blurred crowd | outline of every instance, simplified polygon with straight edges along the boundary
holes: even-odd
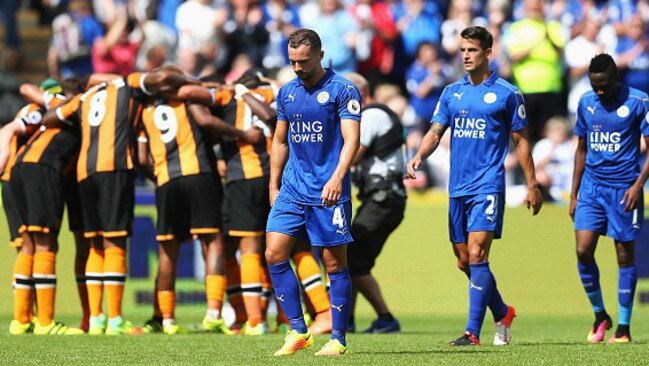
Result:
[[[321,36],[325,53],[323,64],[339,73],[357,71],[369,80],[375,101],[386,104],[400,116],[407,133],[407,154],[411,154],[418,145],[444,86],[463,75],[459,57],[460,31],[469,25],[482,25],[494,35],[492,70],[519,87],[526,97],[529,133],[539,181],[544,187],[546,199],[561,200],[570,187],[575,143],[571,135],[579,96],[590,88],[586,71],[591,58],[602,51],[613,55],[620,68],[622,83],[649,93],[649,53],[648,44],[649,0],[384,0],[91,0],[33,0],[31,6],[39,9],[41,24],[51,24],[53,34],[48,55],[48,73],[55,77],[83,76],[93,72],[126,74],[135,70],[148,71],[172,63],[190,75],[201,76],[217,71],[228,81],[237,80],[250,66],[262,67],[270,77],[282,82],[294,77],[287,59],[287,36],[297,28],[312,28]],[[447,138],[417,180],[409,182],[414,188],[446,187],[448,172],[448,142]],[[21,41],[15,31],[15,13],[20,0],[4,0],[3,15],[5,19],[7,54],[20,56]],[[514,155],[508,160],[509,182],[514,185],[521,180]]]

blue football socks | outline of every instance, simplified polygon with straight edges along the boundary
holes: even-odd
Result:
[[[277,264],[268,266],[271,277],[275,290],[276,297],[290,322],[291,329],[296,331],[301,334],[305,334],[308,330],[304,318],[301,305],[300,290],[299,284],[296,276],[288,260]]]
[[[604,304],[603,302],[599,279],[599,270],[595,260],[594,259],[591,263],[585,264],[578,263],[578,269],[583,286],[595,313],[601,312],[605,310]]]
[[[491,292],[494,281],[493,275],[490,270],[488,262],[480,262],[482,263],[470,264],[471,272],[469,287],[469,317],[466,330],[470,332],[479,339],[480,333],[487,307],[491,298]]]
[[[336,339],[342,344],[346,346],[345,335],[348,324],[350,309],[350,303],[352,292],[352,284],[348,268],[344,268],[334,273],[329,273],[330,285],[330,295],[332,318],[332,332],[331,339]]]
[[[633,307],[634,296],[637,282],[637,272],[635,266],[624,268],[619,268],[618,291],[619,318],[618,323],[620,325],[630,325],[631,316]]]

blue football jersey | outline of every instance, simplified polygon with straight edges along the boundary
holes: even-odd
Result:
[[[526,112],[523,96],[519,89],[492,73],[486,81],[479,85],[471,85],[467,75],[444,89],[430,123],[436,122],[450,128],[451,137],[450,148],[450,163],[449,196],[456,197],[505,191],[505,174],[504,162],[508,149],[510,132],[522,130],[527,124]]]
[[[308,205],[321,205],[321,191],[332,175],[339,161],[340,153],[344,142],[340,123],[342,119],[349,119],[361,122],[361,95],[353,83],[328,69],[326,74],[314,87],[305,87],[299,78],[294,79],[280,89],[277,100],[277,119],[288,123],[288,133],[289,157],[283,174],[280,195],[286,195],[294,201]],[[348,173],[344,179],[340,202],[350,201],[351,197],[351,187]]]
[[[608,101],[602,101],[593,90],[583,94],[579,101],[577,112],[577,118],[574,134],[586,139],[587,147],[586,163],[584,176],[591,178],[600,184],[612,187],[626,187],[634,183],[640,172],[639,162],[640,144],[640,137],[649,135],[649,102],[647,94],[623,84],[616,99]]]

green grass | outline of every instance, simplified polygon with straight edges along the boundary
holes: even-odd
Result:
[[[632,329],[634,343],[630,345],[585,345],[585,337],[594,318],[577,274],[572,226],[565,207],[546,205],[536,218],[522,208],[508,209],[505,216],[504,238],[494,243],[490,263],[505,301],[515,306],[519,315],[514,324],[512,346],[503,348],[488,346],[471,349],[452,349],[445,344],[460,335],[466,322],[467,302],[466,277],[456,269],[447,231],[447,207],[445,198],[412,195],[404,222],[392,236],[379,259],[375,272],[392,311],[402,322],[403,334],[378,336],[358,334],[349,335],[350,352],[344,358],[333,361],[314,358],[311,351],[278,360],[269,356],[283,343],[280,335],[272,335],[256,338],[197,334],[169,337],[158,335],[134,337],[11,337],[7,333],[12,310],[11,273],[14,249],[0,246],[0,358],[0,364],[116,364],[308,364],[316,362],[324,364],[513,364],[649,364],[649,355],[649,306],[636,301]],[[70,235],[64,231],[60,237],[61,246],[57,267],[58,278],[57,317],[70,324],[78,324],[79,308],[72,270],[73,247]],[[597,255],[605,303],[615,322],[617,314],[617,271],[612,240],[602,237]],[[152,280],[128,281],[124,305],[125,316],[137,325],[150,316],[151,307],[134,305],[133,293],[139,289],[150,289]],[[178,306],[177,315],[179,322],[193,329],[204,313],[203,305]],[[369,325],[373,315],[368,303],[360,301],[357,313],[357,326],[361,329]],[[493,332],[492,319],[487,315],[482,338],[489,345]],[[200,282],[182,280],[179,289],[201,289]],[[0,242],[7,242],[5,224],[0,222]],[[640,280],[638,291],[649,291],[649,281]],[[326,342],[326,336],[316,337],[316,349]],[[151,214],[151,209],[139,208],[137,212]]]

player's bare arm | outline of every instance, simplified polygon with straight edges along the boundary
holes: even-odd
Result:
[[[102,83],[109,82],[115,79],[119,79],[123,77],[122,76],[118,74],[108,73],[94,73],[96,74],[91,74],[87,82],[86,89],[88,89],[96,85],[98,85]]]
[[[44,105],[43,92],[38,86],[30,83],[22,83],[19,89],[20,94],[24,97],[29,101],[40,105]]]
[[[352,163],[352,166],[357,166],[361,161],[365,155],[367,151],[367,147],[361,144],[360,145],[358,151]]]
[[[195,104],[190,104],[189,109],[198,125],[203,129],[209,132],[214,137],[225,135],[241,139],[250,144],[258,144],[264,137],[263,132],[259,129],[254,127],[244,131],[240,130],[217,117],[211,114],[208,108],[203,105]]]
[[[9,158],[10,152],[11,139],[16,135],[22,134],[23,128],[21,125],[20,121],[16,119],[6,125],[0,129],[0,173],[4,170]]]
[[[270,160],[269,196],[270,203],[271,207],[274,203],[279,193],[283,171],[288,160],[289,152],[288,139],[288,125],[287,121],[278,121],[271,147]]]
[[[430,128],[424,136],[415,156],[407,163],[407,173],[409,178],[416,179],[415,171],[421,166],[422,161],[432,154],[436,150],[447,127],[437,122],[433,122]]]
[[[578,144],[575,153],[573,175],[570,198],[569,213],[574,223],[574,217],[578,199],[578,194],[582,179],[585,168],[587,151],[587,143],[585,137],[579,137]]]
[[[341,130],[344,142],[340,154],[338,163],[334,172],[324,187],[321,196],[322,204],[328,207],[330,207],[338,203],[342,190],[342,183],[345,176],[349,170],[354,159],[358,151],[360,144],[360,123],[354,120],[348,119],[341,119]]]
[[[199,85],[200,81],[184,74],[183,73],[171,70],[159,70],[146,74],[146,75],[143,81],[144,87],[150,92],[155,94],[166,90],[175,89],[188,84],[195,85]]]
[[[514,140],[518,160],[524,173],[528,188],[528,192],[526,198],[526,204],[528,209],[532,208],[533,212],[533,215],[537,215],[541,209],[543,201],[538,185],[535,174],[534,164],[528,139],[527,138],[527,126],[521,130],[512,132],[512,136]]]
[[[138,141],[138,149],[137,154],[138,152],[139,169],[145,177],[155,183],[155,179],[154,170],[151,161],[149,158],[148,147],[148,142]]]
[[[626,191],[622,200],[619,204],[625,205],[624,211],[631,211],[636,209],[639,205],[640,201],[642,197],[643,188],[646,181],[649,176],[649,149],[647,149],[646,154],[647,158],[646,158],[644,163],[640,174],[632,186]],[[649,143],[649,136],[644,137],[645,145],[648,146],[647,143]]]
[[[175,94],[175,97],[171,97],[174,99],[189,101],[207,106],[212,106],[214,102],[213,96],[209,89],[199,85],[190,84],[181,86]]]
[[[274,129],[277,122],[277,115],[276,111],[264,102],[256,98],[255,96],[248,92],[241,94],[242,98],[251,109],[252,113],[256,115],[265,125],[272,129]]]

